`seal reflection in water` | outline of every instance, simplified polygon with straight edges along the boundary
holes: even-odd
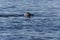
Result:
[[[30,18],[31,14],[32,13],[27,12],[23,15],[27,18]]]

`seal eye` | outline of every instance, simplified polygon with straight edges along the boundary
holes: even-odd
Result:
[[[27,12],[23,15],[26,17],[30,17],[32,15],[28,12]]]

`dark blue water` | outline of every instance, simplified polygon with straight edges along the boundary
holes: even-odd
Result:
[[[16,14],[18,15],[22,15],[22,16],[14,17],[15,16],[10,17],[12,16],[6,17],[2,17],[0,16],[0,40],[60,40],[60,0],[0,0],[0,15],[16,15]],[[32,18],[26,19],[23,15],[25,13],[25,12],[29,12],[35,16],[30,17]]]

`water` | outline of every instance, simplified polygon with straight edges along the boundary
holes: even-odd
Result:
[[[21,15],[23,16],[19,16],[15,17],[14,16],[2,17],[0,16],[0,40],[60,40],[60,0],[0,0],[0,15],[16,15],[14,14]],[[34,15],[35,16],[33,16],[30,18],[27,19],[22,15],[26,12],[29,12]]]

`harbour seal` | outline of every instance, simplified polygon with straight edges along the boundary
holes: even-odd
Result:
[[[30,17],[31,15],[31,13],[27,12],[23,15],[26,17]]]

